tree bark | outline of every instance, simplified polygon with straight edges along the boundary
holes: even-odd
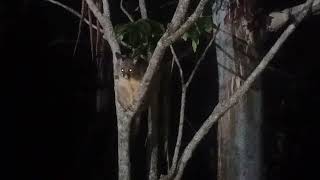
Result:
[[[253,89],[250,89],[247,94],[242,97],[238,104],[231,108],[221,119],[218,124],[218,180],[257,180],[261,178],[261,134],[262,112],[262,96],[258,79]],[[213,17],[214,24],[220,25],[220,30],[216,37],[219,84],[219,102],[228,99],[242,84],[244,79],[246,79],[257,63],[258,53],[259,29],[255,27],[250,28],[250,24],[254,24],[255,4],[255,0],[245,1],[239,1],[227,0],[225,1],[217,1],[213,8]]]

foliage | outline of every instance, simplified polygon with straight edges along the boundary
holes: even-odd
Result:
[[[212,20],[212,16],[203,16],[205,17],[200,17],[190,28],[182,37],[186,42],[188,39],[191,40],[192,44],[193,51],[196,52],[197,48],[199,44],[199,40],[201,36],[202,35],[206,33],[211,33],[214,27],[216,29],[217,27],[213,24]]]
[[[153,51],[154,47],[155,49],[156,44],[164,32],[164,28],[162,24],[153,20],[147,19],[140,19],[140,20],[121,25],[117,25],[115,28],[115,32],[116,34],[117,40],[123,44],[132,51],[132,55],[134,56],[139,54],[146,55],[148,51]]]
[[[153,51],[156,46],[156,44],[163,34],[165,29],[163,25],[156,21],[149,19],[140,19],[140,20],[116,26],[115,29],[116,36],[118,41],[132,52],[132,56],[141,55],[147,57],[148,53]],[[199,42],[201,35],[212,32],[213,28],[217,28],[212,22],[211,16],[203,16],[205,17],[200,17],[182,37],[186,41],[190,39],[192,43],[193,51],[196,52]]]

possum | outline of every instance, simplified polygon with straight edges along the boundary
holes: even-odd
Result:
[[[121,106],[127,111],[128,110],[132,110],[133,106],[134,100],[137,97],[141,82],[147,67],[147,62],[141,59],[138,59],[130,58],[117,52],[115,57],[120,61],[119,65],[120,65],[119,71],[120,69],[117,91],[118,101]]]

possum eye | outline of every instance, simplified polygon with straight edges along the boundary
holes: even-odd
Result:
[[[124,69],[121,69],[121,72],[124,72]]]
[[[132,72],[132,69],[129,69],[130,72]]]

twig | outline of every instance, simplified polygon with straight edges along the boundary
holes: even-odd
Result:
[[[92,19],[92,15],[90,10],[88,10],[89,27],[89,35],[90,39],[90,43],[91,57],[93,62],[94,60],[94,49],[93,45],[94,47],[93,38],[93,34],[92,25],[93,27]]]
[[[53,0],[44,0],[46,1],[56,5],[66,10],[72,14],[76,16],[80,19],[82,18],[82,15],[80,13],[73,9],[57,1]],[[89,24],[89,20],[85,18],[84,17],[84,21],[88,26]],[[97,28],[94,24],[93,27],[96,31],[97,29]],[[99,30],[102,31],[102,29]]]
[[[215,31],[212,36],[212,37],[209,42],[204,51],[201,55],[194,68],[190,76],[189,77],[188,81],[186,82],[186,86],[188,87],[192,80],[198,68],[198,67],[205,57],[207,53],[207,52],[211,46],[215,39],[216,35],[218,31]]]
[[[96,52],[96,55],[97,57],[100,51],[100,46],[101,36],[100,38],[101,34],[100,31],[97,31],[96,34],[96,42],[95,44],[96,50],[95,54]],[[97,5],[98,9],[101,9],[101,1],[97,1]],[[99,21],[96,19],[96,26],[99,27],[100,27]]]
[[[261,74],[268,64],[273,58],[283,44],[286,40],[294,31],[298,25],[306,16],[308,12],[308,8],[304,8],[303,12],[300,15],[296,22],[290,25],[289,25],[262,60],[258,66],[254,70],[243,84],[243,85],[239,87],[233,95],[228,99],[218,103],[218,104],[210,115],[197,132],[189,143],[185,149],[179,162],[177,175],[174,179],[178,180],[181,179],[182,175],[187,163],[192,156],[192,154],[199,143],[203,138],[209,131],[214,123],[219,119],[233,106],[234,106],[249,89],[258,76]],[[309,7],[313,1],[308,0],[305,4],[305,7]]]
[[[172,55],[173,55],[173,59],[176,64],[177,64],[179,71],[181,80],[181,84],[184,85],[184,79],[183,70],[180,63],[178,58],[172,45],[170,47]]]
[[[121,0],[120,3],[120,8],[123,12],[128,18],[131,22],[134,22],[134,20],[130,14],[128,12],[123,6],[123,0]]]
[[[104,30],[108,28],[109,22],[108,24],[108,19],[109,19],[111,23],[110,17],[110,13],[106,12],[103,12],[106,14],[104,14],[105,16],[102,15],[100,10],[98,8],[93,1],[94,0],[86,0],[87,4],[91,11],[94,15],[99,21]],[[107,3],[106,3],[107,5],[109,4]],[[104,0],[103,2],[105,2]]]
[[[78,32],[76,41],[74,49],[73,55],[74,57],[77,49],[78,42],[79,43],[81,32],[82,23],[85,17],[85,7],[86,5],[84,0],[82,0],[81,9],[81,14],[80,21],[78,27]]]

